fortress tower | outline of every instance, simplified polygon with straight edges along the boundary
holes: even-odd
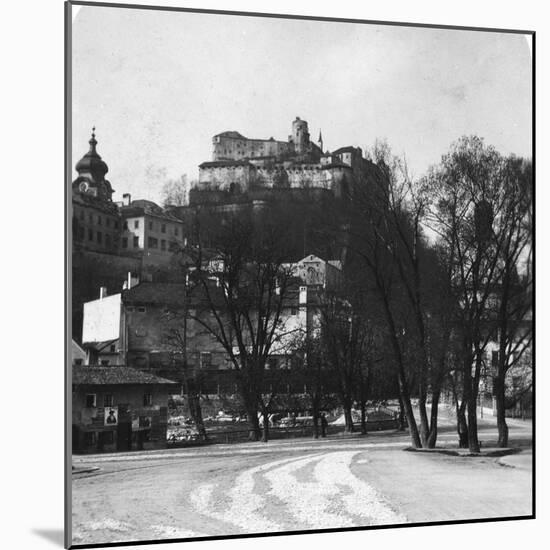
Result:
[[[292,134],[291,138],[294,144],[296,154],[302,154],[308,151],[309,146],[310,138],[308,130],[308,125],[306,121],[302,120],[298,117],[292,122]]]

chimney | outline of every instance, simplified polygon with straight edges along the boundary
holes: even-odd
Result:
[[[107,287],[102,287],[104,286],[100,287],[100,295],[99,299],[101,300],[107,297]]]
[[[131,203],[131,195],[130,193],[127,193],[123,194],[123,203],[125,206],[129,206]]]

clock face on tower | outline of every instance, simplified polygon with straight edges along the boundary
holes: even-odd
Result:
[[[79,190],[84,193],[88,190],[88,183],[84,181],[82,181],[79,185]]]

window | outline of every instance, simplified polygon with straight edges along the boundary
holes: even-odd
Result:
[[[165,240],[161,240],[161,250],[165,251],[166,249],[166,242]]]
[[[122,248],[126,249],[128,246],[128,239],[127,237],[123,237],[122,240]]]
[[[200,355],[200,368],[209,368],[211,365],[211,353],[209,352],[201,352]]]
[[[294,316],[298,315],[298,308],[292,307],[291,310],[291,315]]]
[[[115,220],[114,223],[114,228],[117,229],[118,229],[118,221]],[[127,228],[128,227],[124,228],[127,229]]]
[[[108,366],[110,362],[109,360],[101,360],[101,366]]]
[[[96,394],[86,394],[85,401],[86,405],[84,405],[88,408],[91,408],[96,407]]]
[[[177,236],[179,235],[179,229],[180,228],[176,227],[174,229],[174,235]]]
[[[102,242],[102,237],[103,237],[102,233],[98,231],[97,234],[97,241],[100,245]]]
[[[491,365],[495,370],[498,366],[499,358],[499,352],[498,350],[494,350],[493,352],[492,350]]]
[[[83,359],[81,358],[77,358],[74,360],[74,364],[79,366],[82,365],[83,365]]]
[[[97,218],[97,223],[98,225],[102,225],[102,219],[100,215],[98,215]]]
[[[138,236],[134,236],[133,239],[133,247],[135,248],[139,248],[139,238]]]
[[[93,241],[93,231],[92,229],[88,229],[88,240]]]
[[[151,406],[153,402],[152,395],[151,393],[145,393],[143,399],[143,405],[146,406]]]
[[[149,230],[151,230],[152,232],[153,228],[153,221],[149,221]]]
[[[146,308],[142,306],[137,308],[137,311],[141,313],[145,313],[146,312]]]
[[[148,244],[149,248],[158,248],[158,239],[151,237],[149,237],[148,240]]]
[[[93,223],[93,217],[92,213],[89,213],[89,214],[88,218],[90,223]]]
[[[161,233],[166,233],[166,226],[167,225],[163,224],[161,226]]]
[[[139,220],[134,220],[134,228],[137,229],[139,228]]]
[[[124,221],[124,225],[123,226],[124,230],[128,230],[128,222],[126,221]]]
[[[104,397],[103,402],[103,406],[106,407],[112,407],[113,405],[113,395],[111,394],[105,394]]]
[[[114,353],[116,351],[116,347],[115,344],[111,344],[113,345],[110,345],[110,352]]]

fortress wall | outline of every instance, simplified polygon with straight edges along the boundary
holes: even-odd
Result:
[[[218,167],[212,167],[200,168],[199,173],[199,183],[201,188],[207,189],[229,190],[232,182],[239,186],[242,192],[248,189],[252,175],[253,168],[249,166],[220,166]]]
[[[220,136],[214,137],[212,160],[219,160],[227,159],[240,160],[248,157],[271,156],[278,156],[291,151],[293,146],[287,142],[272,140],[240,139]]]

